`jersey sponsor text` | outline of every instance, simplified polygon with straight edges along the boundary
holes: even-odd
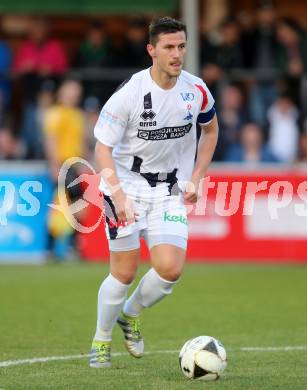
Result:
[[[183,126],[169,127],[165,127],[160,129],[156,129],[150,130],[139,129],[137,137],[146,140],[157,140],[174,139],[184,137],[190,131],[192,127],[191,123],[188,124]]]

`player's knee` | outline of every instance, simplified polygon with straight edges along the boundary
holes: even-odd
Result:
[[[182,271],[182,269],[178,267],[174,267],[170,268],[160,269],[158,273],[164,279],[168,281],[174,282],[178,280],[180,278]]]
[[[165,279],[169,281],[173,282],[177,281],[180,277],[181,276],[181,272],[172,271],[165,274],[167,275],[164,276],[164,280]]]
[[[121,283],[126,284],[130,284],[134,281],[136,273],[136,271],[134,270],[117,270],[115,273],[113,270],[114,275]]]

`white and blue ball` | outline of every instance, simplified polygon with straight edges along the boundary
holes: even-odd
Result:
[[[182,371],[185,376],[191,379],[199,379],[207,381],[220,379],[219,378],[227,365],[227,357],[225,348],[218,340],[210,336],[200,336],[189,340],[184,344],[179,354],[179,363]]]

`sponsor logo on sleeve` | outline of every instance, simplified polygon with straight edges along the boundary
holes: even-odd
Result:
[[[104,124],[109,124],[113,125],[113,124],[122,126],[123,127],[125,126],[125,122],[122,120],[117,116],[112,113],[107,111],[104,109],[103,109],[100,114],[98,121],[98,125],[101,126],[106,125]]]

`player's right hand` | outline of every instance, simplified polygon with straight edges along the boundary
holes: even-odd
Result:
[[[192,204],[197,202],[199,196],[198,192],[199,190],[199,186],[201,178],[197,175],[192,175],[192,177],[188,183],[187,181],[186,189],[183,195],[184,196],[184,200],[189,203]]]
[[[118,191],[112,195],[113,202],[115,207],[116,214],[120,222],[127,223],[129,224],[134,222],[137,220],[138,214],[135,210],[134,204],[132,199],[128,198],[126,194],[121,190]]]

